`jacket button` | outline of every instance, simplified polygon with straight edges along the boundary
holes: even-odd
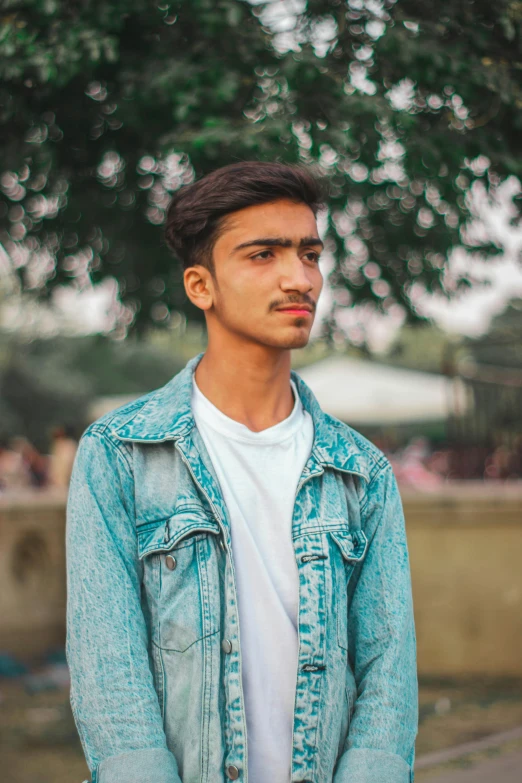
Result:
[[[237,780],[239,777],[239,769],[234,765],[229,765],[226,770],[227,777],[231,780]]]
[[[223,639],[222,643],[221,645],[224,652],[228,654],[232,652],[232,642],[228,639]],[[237,778],[233,778],[231,779],[235,779]],[[235,766],[234,769],[236,769]]]
[[[168,555],[165,560],[166,565],[168,569],[172,571],[176,568],[177,564],[176,558],[171,555]]]

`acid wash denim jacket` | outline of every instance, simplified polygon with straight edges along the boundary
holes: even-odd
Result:
[[[203,354],[197,355],[166,386],[97,420],[82,436],[73,472],[67,512],[67,653],[71,676],[71,706],[94,783],[221,783],[230,780],[247,781],[247,737],[241,673],[240,635],[229,516],[216,476],[191,412],[192,374]],[[312,416],[315,430],[313,446],[296,491],[292,530],[299,579],[298,650],[290,783],[412,783],[414,750],[418,719],[416,653],[409,564],[402,505],[391,467],[381,452],[350,427],[323,412],[308,386],[292,371],[303,406]]]

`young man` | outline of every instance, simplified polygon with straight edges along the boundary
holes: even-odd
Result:
[[[68,509],[68,654],[72,683],[72,706],[94,783],[214,783],[229,780],[269,783],[411,783],[417,722],[416,654],[408,556],[401,503],[390,465],[377,449],[348,426],[324,413],[306,385],[290,368],[290,350],[307,344],[322,284],[319,257],[322,246],[315,221],[320,199],[317,183],[307,171],[279,164],[245,162],[222,168],[177,192],[169,207],[165,240],[183,263],[186,296],[206,314],[208,350],[193,359],[168,385],[98,420],[83,434],[73,474]]]

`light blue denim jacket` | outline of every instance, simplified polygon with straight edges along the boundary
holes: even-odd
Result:
[[[232,779],[247,781],[247,746],[236,591],[228,512],[212,465],[190,410],[192,374],[203,354],[197,355],[166,386],[98,420],[84,433],[75,461],[67,512],[67,652],[71,675],[71,705],[94,783],[219,783]],[[391,467],[382,453],[354,430],[324,412],[299,375],[291,373],[303,404],[314,420],[314,443],[297,488],[292,525],[294,548],[299,577],[298,655],[291,769],[291,783],[412,783],[418,712],[415,638],[409,565],[402,506]]]

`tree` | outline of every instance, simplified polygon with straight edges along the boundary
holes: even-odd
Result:
[[[474,339],[469,338],[463,342],[464,359],[471,359],[470,369],[480,376],[482,372],[487,371],[497,383],[501,383],[507,379],[518,379],[518,384],[522,389],[522,298],[510,300],[503,311],[494,317],[486,334]]]
[[[336,262],[331,278],[339,306],[369,300],[385,312],[399,303],[415,320],[418,300],[425,290],[449,294],[472,283],[466,276],[450,279],[445,262],[450,248],[463,241],[485,256],[499,249],[466,233],[471,193],[478,183],[494,189],[504,177],[521,174],[519,140],[522,129],[522,6],[517,0],[441,0],[436,4],[422,0],[309,0],[300,12],[291,11],[285,1],[235,0],[114,0],[110,1],[9,0],[5,2],[0,45],[0,118],[6,139],[1,154],[0,238],[25,289],[48,295],[59,284],[82,286],[113,275],[138,328],[151,320],[166,324],[171,308],[193,315],[180,284],[180,274],[162,242],[161,228],[171,192],[214,167],[242,159],[276,159],[309,164],[328,178],[330,191],[327,237]]]
[[[49,447],[49,439],[53,429],[59,426],[68,426],[79,436],[86,425],[90,423],[91,407],[98,397],[109,395],[139,396],[168,382],[185,364],[187,358],[181,350],[181,340],[172,340],[172,334],[158,332],[154,341],[129,338],[122,341],[109,340],[101,335],[81,337],[60,337],[23,341],[16,335],[10,335],[0,331],[0,441],[16,436],[25,436],[41,450],[46,451]],[[188,343],[192,348],[198,347],[193,335],[188,335]]]
[[[455,433],[462,440],[501,448],[503,455],[498,463],[492,465],[492,477],[519,477],[522,469],[522,320],[522,299],[513,299],[500,314],[493,319],[487,334],[474,339],[467,338],[453,356],[453,368],[467,384],[469,398],[473,401],[466,417],[459,423]]]

